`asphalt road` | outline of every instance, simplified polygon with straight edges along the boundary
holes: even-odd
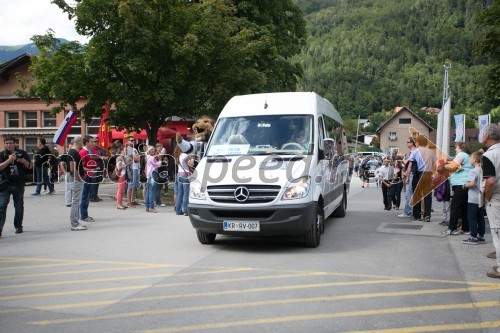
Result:
[[[435,212],[431,223],[415,222],[396,217],[401,211],[383,211],[381,190],[373,187],[362,189],[358,179],[354,177],[349,196],[347,217],[328,220],[320,247],[313,249],[305,248],[301,239],[285,238],[245,238],[218,237],[214,245],[200,245],[187,217],[176,216],[171,206],[159,208],[157,214],[146,213],[142,207],[118,211],[112,199],[114,184],[101,185],[102,203],[91,203],[89,213],[97,222],[88,224],[88,231],[70,232],[69,209],[64,204],[62,184],[56,184],[57,195],[30,197],[31,187],[26,188],[24,234],[15,235],[12,221],[13,205],[9,206],[0,246],[0,333],[30,332],[349,332],[428,332],[433,331],[500,332],[500,281],[488,278],[485,274],[495,262],[484,255],[494,250],[488,233],[486,245],[469,246],[460,243],[465,237],[445,237],[440,234],[441,215]]]

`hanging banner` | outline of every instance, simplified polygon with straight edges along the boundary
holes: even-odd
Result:
[[[465,140],[465,117],[464,113],[459,115],[455,115],[454,117],[455,121],[455,133],[456,139],[455,137],[455,142],[464,142]]]
[[[77,119],[77,114],[72,111],[70,111],[65,118],[61,124],[59,128],[55,134],[52,142],[62,146],[65,146],[65,141],[70,131],[72,126]]]
[[[99,142],[99,146],[105,150],[106,151],[108,151],[111,141],[112,141],[111,136],[111,129],[108,123],[107,124],[107,120],[109,116],[109,109],[107,105],[105,105],[101,108],[105,111],[104,112],[101,117],[100,123],[99,134],[98,132]]]
[[[481,142],[484,130],[490,124],[491,120],[490,115],[488,114],[486,115],[482,115],[478,116],[478,128],[479,130],[478,141]]]

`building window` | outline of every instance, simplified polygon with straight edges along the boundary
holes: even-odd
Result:
[[[35,137],[25,137],[25,151],[29,154],[32,159],[35,152],[36,153],[38,149],[37,142],[38,144],[38,139]]]
[[[47,111],[44,111],[43,114],[43,127],[56,127],[56,120],[55,116],[52,115],[51,112]]]
[[[100,122],[100,118],[94,118],[96,117],[92,118],[90,122],[87,126],[87,134],[95,137],[98,133],[99,135]]]
[[[398,140],[397,139],[397,133],[395,132],[389,132],[389,140],[394,141]]]
[[[37,112],[25,112],[24,115],[24,127],[37,127]]]
[[[411,118],[399,118],[399,124],[411,124]]]
[[[19,128],[19,114],[16,112],[7,112],[6,115],[6,123],[7,127]]]

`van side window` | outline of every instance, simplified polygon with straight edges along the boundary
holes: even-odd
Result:
[[[325,117],[326,132],[328,137],[333,139],[335,142],[337,156],[341,156],[347,154],[347,141],[344,128],[342,124],[335,120],[329,117]]]
[[[325,134],[324,128],[323,117],[319,117],[318,120],[318,148],[321,150],[325,149],[324,148],[324,144],[323,142],[326,137]]]

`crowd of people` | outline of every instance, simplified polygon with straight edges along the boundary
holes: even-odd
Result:
[[[12,195],[15,209],[14,224],[17,233],[23,232],[25,174],[35,167],[38,181],[33,195],[40,195],[42,186],[46,183],[50,196],[55,190],[49,177],[51,165],[57,164],[65,178],[65,205],[71,207],[70,216],[71,231],[87,230],[85,223],[96,222],[89,214],[89,202],[102,200],[98,197],[99,185],[106,176],[116,182],[116,209],[123,210],[139,206],[137,191],[142,187],[145,209],[146,213],[157,213],[156,207],[165,205],[161,202],[161,191],[168,191],[169,176],[175,174],[174,207],[177,215],[188,215],[187,207],[189,198],[189,178],[194,169],[195,161],[194,155],[185,153],[177,145],[171,157],[162,145],[143,147],[142,152],[131,137],[126,144],[116,143],[109,153],[102,152],[96,145],[98,141],[91,136],[77,136],[68,147],[68,152],[59,156],[56,164],[44,139],[40,139],[39,150],[34,159],[34,166],[28,154],[15,146],[15,137],[4,138],[5,149],[0,154],[0,236],[5,222],[8,203]],[[431,222],[432,194],[442,206],[443,218],[440,224],[447,227],[442,233],[447,236],[469,234],[462,244],[472,245],[485,244],[485,215],[488,220],[495,252],[489,253],[488,257],[495,258],[500,265],[500,125],[491,124],[485,129],[482,139],[484,147],[472,153],[468,144],[464,142],[456,142],[456,155],[452,160],[436,154],[436,148],[430,144],[425,136],[416,134],[407,139],[408,152],[403,156],[394,156],[379,161],[376,157],[356,158],[354,165],[355,169],[363,180],[363,187],[368,186],[372,177],[382,192],[384,210],[399,210],[402,205],[401,193],[405,192],[404,209],[398,217],[427,222]],[[500,278],[499,264],[486,274],[494,278]],[[125,194],[128,204],[123,204]]]
[[[175,183],[174,190],[174,205],[178,214],[187,215],[187,206],[189,195],[189,183],[188,178],[193,170],[194,157],[181,152],[177,147],[173,156],[169,155],[164,147],[159,143],[155,146],[137,145],[133,138],[129,138],[126,144],[116,141],[111,149],[108,156],[102,156],[95,152],[96,139],[88,136],[83,138],[77,137],[73,143],[73,148],[69,150],[66,159],[60,159],[60,168],[63,172],[67,169],[69,173],[66,191],[66,197],[73,197],[71,183],[75,181],[72,178],[71,163],[80,166],[84,176],[81,180],[83,184],[83,192],[79,207],[80,215],[80,222],[94,222],[94,218],[88,215],[88,203],[91,199],[92,187],[97,183],[102,182],[102,177],[107,173],[109,178],[117,184],[116,199],[117,209],[122,210],[136,207],[140,205],[137,199],[137,193],[142,188],[143,203],[147,213],[157,213],[156,207],[166,207],[161,198],[162,192],[167,195],[170,177],[178,170],[174,178]],[[86,226],[81,223],[77,225],[73,219],[72,224],[72,230],[85,230]],[[71,151],[76,146],[80,159],[75,161]],[[76,144],[82,139],[82,147]],[[100,199],[96,190],[96,198]],[[124,204],[125,194],[127,204]],[[73,203],[67,206],[74,207]]]
[[[358,165],[359,175],[362,179],[364,188],[369,182],[371,173],[373,173],[376,185],[381,187],[384,209],[389,211],[400,207],[402,190],[405,189],[406,199],[404,210],[398,217],[409,218],[413,221],[431,222],[433,194],[442,207],[443,219],[439,224],[448,227],[441,233],[446,236],[469,235],[461,243],[472,245],[485,244],[485,216],[490,225],[493,244],[496,251],[487,255],[492,258],[500,258],[500,125],[491,124],[485,130],[482,139],[484,147],[472,153],[469,144],[465,142],[457,142],[455,146],[456,154],[453,159],[447,159],[430,144],[425,136],[417,134],[408,138],[407,142],[408,152],[403,156],[395,156],[375,163],[373,172],[368,171],[369,157],[359,161]],[[494,278],[500,278],[500,272],[496,264],[487,275]]]
[[[15,138],[4,139],[5,149],[0,156],[0,234],[5,221],[6,207],[12,194],[16,211],[15,220],[16,233],[22,233],[23,199],[26,173],[35,168],[36,186],[32,196],[39,196],[44,185],[48,187],[48,196],[54,193],[54,180],[51,175],[54,171],[64,177],[65,187],[64,201],[67,207],[71,207],[70,217],[71,231],[87,230],[86,223],[96,222],[89,214],[89,203],[103,201],[99,196],[99,185],[105,177],[111,179],[116,185],[116,201],[117,209],[124,210],[137,207],[141,205],[137,199],[138,190],[142,188],[143,204],[147,213],[157,213],[156,207],[165,207],[161,196],[168,193],[170,177],[175,181],[174,192],[174,204],[177,215],[188,215],[187,208],[189,197],[189,178],[194,168],[194,156],[183,153],[177,146],[174,152],[174,156],[168,155],[166,149],[160,144],[153,146],[138,145],[132,137],[124,144],[116,140],[108,152],[98,146],[98,139],[91,136],[77,136],[67,146],[67,153],[56,155],[43,138],[39,140],[39,150],[34,152],[33,165],[28,154],[15,146]],[[1,187],[3,179],[9,186]]]

